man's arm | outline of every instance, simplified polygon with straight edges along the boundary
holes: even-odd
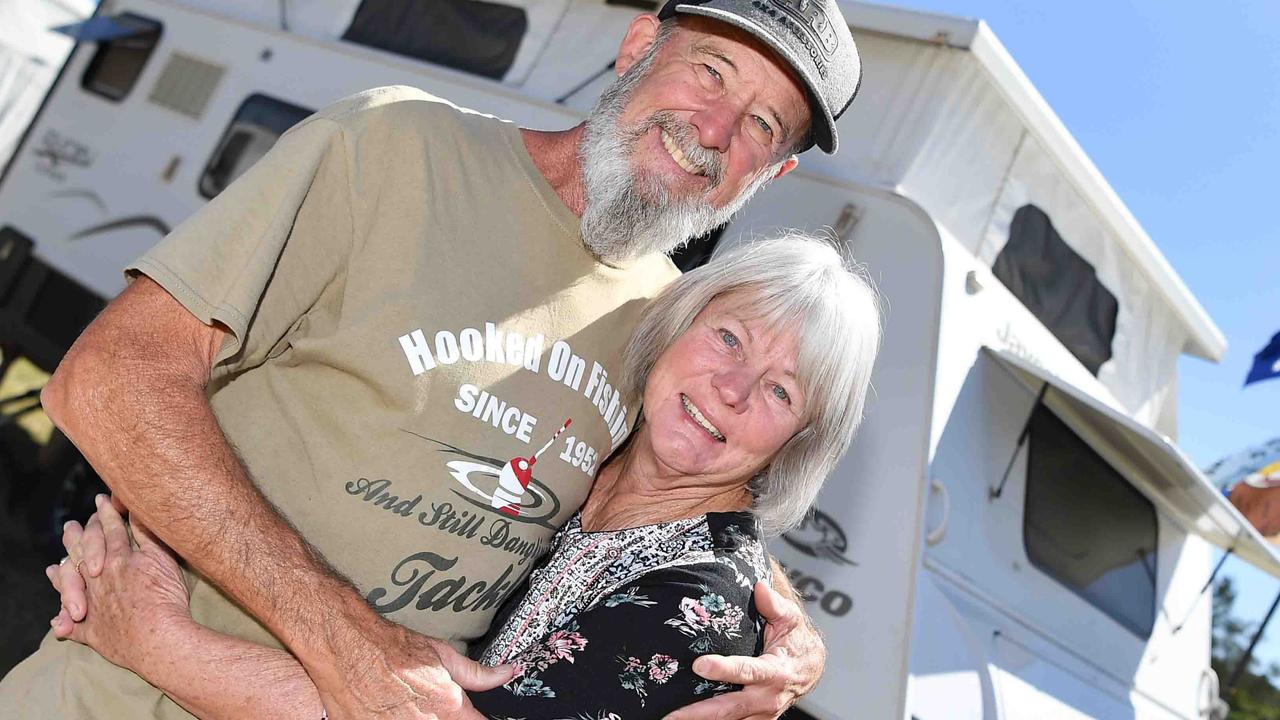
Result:
[[[803,610],[802,598],[787,579],[785,572],[774,558],[770,558],[772,569],[772,584],[756,583],[755,602],[762,617],[766,620],[764,649],[759,657],[711,655],[703,655],[692,665],[695,672],[708,680],[742,685],[744,689],[694,704],[670,714],[666,720],[767,720],[778,717],[800,697],[810,692],[820,679],[825,667],[826,649],[819,631]]]
[[[325,713],[318,690],[295,658],[290,653],[225,635],[196,624],[190,617],[186,589],[174,556],[135,518],[132,528],[136,546],[132,546],[124,522],[110,502],[100,495],[98,511],[83,530],[75,522],[68,523],[63,538],[68,556],[83,558],[95,555],[101,569],[98,575],[84,578],[69,563],[49,568],[49,577],[67,605],[70,594],[89,611],[76,623],[65,607],[53,621],[55,635],[88,645],[115,664],[133,670],[195,716],[208,720],[254,717],[320,718]],[[470,685],[465,659],[442,643],[440,649],[460,683],[472,690],[488,690],[488,685]]]
[[[451,681],[429,639],[383,619],[297,534],[256,489],[218,425],[204,392],[226,331],[195,318],[160,286],[143,276],[111,303],[77,340],[41,394],[47,414],[77,446],[107,484],[169,546],[267,626],[302,662],[333,716],[416,717],[472,713],[461,689]]]

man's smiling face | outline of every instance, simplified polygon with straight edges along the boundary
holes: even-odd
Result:
[[[589,247],[605,260],[622,260],[655,251],[666,251],[723,223],[763,185],[789,171],[797,164],[791,150],[808,131],[811,114],[799,79],[759,41],[729,25],[701,18],[686,18],[660,36],[657,18],[642,15],[633,22],[618,57],[619,80],[604,93],[588,121],[582,156],[587,205],[583,218],[583,237]]]
[[[648,73],[640,82],[619,119],[622,127],[643,131],[631,160],[636,172],[663,179],[673,193],[687,193],[701,197],[717,209],[728,207],[744,193],[761,175],[789,157],[793,146],[809,126],[809,109],[798,77],[758,40],[732,26],[701,18],[687,18],[658,52]]]

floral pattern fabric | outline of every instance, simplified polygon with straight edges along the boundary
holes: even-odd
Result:
[[[644,527],[596,533],[584,532],[576,515],[558,534],[547,557],[501,610],[489,636],[477,644],[473,655],[486,664],[513,663],[517,675],[503,687],[470,696],[475,707],[490,719],[623,720],[655,717],[737,687],[704,679],[692,672],[692,661],[702,654],[749,655],[758,654],[763,633],[751,596],[755,581],[769,579],[767,558],[754,520],[749,513],[710,513],[705,516]]]

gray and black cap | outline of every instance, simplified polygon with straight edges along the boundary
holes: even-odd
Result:
[[[701,15],[733,25],[744,30],[767,44],[797,72],[806,85],[812,118],[812,132],[814,143],[829,155],[838,149],[835,120],[841,116],[856,95],[861,79],[861,62],[850,31],[834,0],[669,0],[659,13],[659,18],[666,19],[679,14]]]

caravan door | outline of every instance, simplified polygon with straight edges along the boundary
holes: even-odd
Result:
[[[829,235],[866,268],[889,307],[882,350],[874,370],[865,421],[851,449],[827,481],[810,521],[769,545],[808,604],[807,610],[825,633],[829,655],[825,677],[813,693],[799,703],[804,712],[824,720],[903,717],[914,590],[920,554],[920,518],[926,478],[932,384],[941,277],[941,259],[936,228],[916,206],[889,191],[868,186],[835,182],[798,170],[762,191],[730,226],[722,243],[729,246],[792,229]]]

